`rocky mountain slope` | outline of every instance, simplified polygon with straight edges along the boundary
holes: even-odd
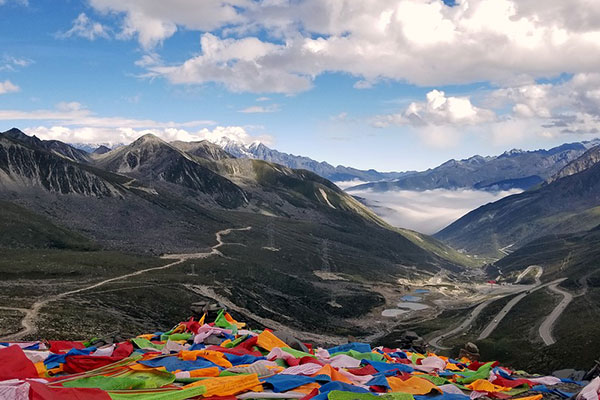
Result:
[[[415,173],[390,181],[369,183],[353,187],[348,190],[361,190],[368,189],[376,191],[405,190],[458,189],[466,188],[484,190],[506,190],[514,188],[529,189],[543,182],[555,174],[569,163],[583,154],[587,148],[585,143],[572,143],[563,145],[547,150],[526,151],[512,150],[498,156],[486,157],[477,155],[463,160],[450,160],[435,168],[426,171]]]
[[[559,178],[538,188],[520,194],[507,197],[496,202],[485,205],[467,214],[435,235],[439,239],[457,248],[475,253],[493,255],[500,257],[507,251],[512,251],[539,237],[550,234],[570,233],[590,229],[600,224],[600,163],[595,163],[579,172]],[[587,165],[590,153],[583,156],[583,160],[577,161],[575,165]]]
[[[210,238],[215,227],[226,225],[227,221],[244,219],[248,213],[262,219],[282,218],[303,221],[317,226],[328,224],[350,232],[374,231],[373,239],[383,236],[394,237],[395,247],[389,251],[398,262],[419,263],[452,267],[462,262],[459,254],[424,236],[419,239],[392,229],[367,208],[325,179],[309,171],[292,169],[264,161],[233,158],[213,145],[205,143],[171,145],[152,135],[147,135],[130,144],[79,162],[72,160],[68,151],[59,154],[44,142],[13,130],[0,134],[0,196],[62,221],[69,221],[69,227],[88,234],[105,245],[133,250],[176,251],[197,247],[203,236]],[[71,146],[61,144],[67,151]]]
[[[261,160],[275,163],[295,169],[304,169],[315,173],[323,177],[332,181],[350,181],[354,180],[367,181],[376,181],[394,179],[413,173],[411,172],[380,172],[372,169],[368,170],[361,170],[350,167],[340,166],[334,166],[326,162],[322,162],[316,161],[308,157],[300,156],[282,152],[270,148],[258,141],[247,146],[229,139],[223,138],[216,143],[229,153],[238,158],[248,158]]]
[[[572,175],[583,171],[592,167],[600,161],[600,146],[595,146],[588,150],[583,155],[569,163],[556,174],[548,179],[548,182],[552,182],[564,177]]]
[[[172,270],[152,273],[130,283],[126,280],[106,286],[107,293],[91,291],[60,300],[52,310],[41,310],[40,331],[53,338],[75,331],[80,316],[96,309],[101,331],[143,326],[147,329],[162,329],[144,315],[163,315],[161,321],[168,329],[169,317],[185,317],[192,303],[204,299],[195,289],[238,305],[257,315],[299,328],[342,334],[365,334],[367,326],[357,326],[355,316],[367,313],[389,301],[376,289],[384,283],[396,287],[398,278],[426,280],[438,276],[455,281],[471,260],[430,237],[389,227],[368,209],[331,182],[307,170],[296,170],[266,161],[230,158],[209,144],[171,145],[151,135],[81,163],[47,149],[44,143],[0,135],[0,199],[10,213],[0,215],[0,238],[0,270],[12,280],[0,284],[0,305],[23,304],[28,306],[60,289],[66,292],[96,281],[168,263],[156,256],[164,253],[203,255],[174,266]],[[216,237],[226,240],[214,253]]]

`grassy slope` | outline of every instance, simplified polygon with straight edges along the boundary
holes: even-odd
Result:
[[[458,248],[463,248],[472,253],[501,257],[499,249],[509,245],[514,245],[513,249],[520,247],[544,235],[568,233],[591,229],[600,223],[600,210],[597,199],[600,193],[600,163],[589,169],[517,195],[509,196],[472,211],[439,232],[434,236]]]
[[[506,276],[515,275],[530,265],[542,265],[544,269],[543,280],[547,281],[567,276],[568,280],[562,285],[568,288],[577,289],[579,285],[577,281],[589,273],[599,269],[600,265],[600,229],[596,228],[590,231],[570,234],[546,236],[530,243],[508,256],[494,264],[501,269]]]
[[[0,247],[52,248],[63,249],[70,249],[89,250],[97,247],[92,241],[81,235],[55,224],[48,219],[32,212],[25,208],[13,203],[5,201],[0,201]]]
[[[454,264],[471,267],[481,265],[483,262],[460,253],[439,241],[431,237],[410,230],[395,228],[384,221],[371,210],[355,199],[338,188],[332,183],[308,171],[298,170],[292,170],[297,176],[284,173],[285,168],[263,161],[253,160],[253,165],[258,181],[261,185],[278,189],[280,194],[282,189],[287,189],[286,200],[301,207],[309,207],[313,204],[326,203],[319,190],[323,190],[327,196],[327,201],[338,210],[346,210],[357,214],[366,220],[391,231],[398,233],[423,250],[434,254],[442,259]]]

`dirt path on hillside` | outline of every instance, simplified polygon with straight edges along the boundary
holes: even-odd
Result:
[[[218,249],[225,244],[222,238],[234,231],[246,231],[251,229],[251,227],[244,228],[231,228],[219,231],[215,234],[217,243],[215,246],[212,246],[209,252],[186,254],[171,254],[162,256],[161,258],[175,261],[159,267],[153,267],[107,279],[88,286],[54,295],[41,300],[36,301],[29,309],[22,308],[0,307],[0,309],[21,312],[25,314],[21,322],[22,329],[16,333],[0,337],[0,341],[18,341],[27,335],[35,333],[37,329],[36,323],[41,309],[49,303],[59,300],[70,295],[76,294],[102,286],[108,283],[125,279],[140,275],[149,272],[167,269],[191,259],[203,259],[215,255],[223,256]]]

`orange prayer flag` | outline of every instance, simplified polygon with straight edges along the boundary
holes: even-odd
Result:
[[[294,392],[297,392],[305,394],[307,394],[311,393],[313,389],[318,389],[322,386],[321,385],[317,383],[309,383],[291,390]]]
[[[465,387],[470,388],[468,389],[475,391],[492,393],[497,392],[507,391],[511,390],[511,388],[495,385],[487,380],[482,379],[478,379]]]
[[[441,394],[441,390],[435,385],[431,382],[426,379],[421,378],[412,376],[408,379],[403,381],[402,379],[395,377],[388,377],[387,380],[392,392],[408,393],[415,395],[425,395],[429,393],[433,390],[439,391]]]
[[[289,347],[287,344],[275,336],[274,334],[267,330],[265,330],[258,335],[257,345],[265,350],[270,351],[277,347]]]
[[[330,377],[332,381],[338,381],[350,384],[354,383],[344,376],[342,374],[329,364],[326,364],[318,371],[314,374],[311,376],[314,377],[320,375],[326,375]]]
[[[203,368],[189,371],[190,375],[190,377],[194,378],[201,377],[218,377],[220,373],[218,367],[211,367],[207,368]]]
[[[236,321],[230,314],[226,312],[224,315],[225,319],[231,324],[236,325],[238,329],[244,328],[243,327],[247,324],[245,323]]]
[[[262,390],[262,386],[258,379],[258,374],[250,374],[248,375],[243,375],[220,377],[211,378],[195,382],[183,387],[186,388],[203,386],[207,389],[203,395],[204,397],[217,396],[229,396],[238,394],[250,390],[257,391]]]
[[[231,368],[233,365],[228,361],[223,353],[217,351],[205,350],[184,351],[180,351],[179,356],[182,360],[193,361],[200,357],[212,362],[215,364],[224,368]]]

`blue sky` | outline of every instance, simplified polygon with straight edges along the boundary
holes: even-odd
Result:
[[[16,126],[44,138],[54,138],[71,142],[122,143],[151,131],[166,139],[204,139],[224,135],[247,143],[259,139],[280,150],[338,164],[383,170],[409,170],[430,168],[450,158],[497,154],[514,147],[527,149],[547,148],[564,142],[596,138],[600,87],[598,35],[594,8],[582,0],[567,4],[552,0],[539,12],[533,0],[513,1],[368,0],[359,4],[343,0],[229,0],[179,1],[139,0],[42,1],[0,0],[0,129]],[[591,21],[578,21],[584,6]]]

